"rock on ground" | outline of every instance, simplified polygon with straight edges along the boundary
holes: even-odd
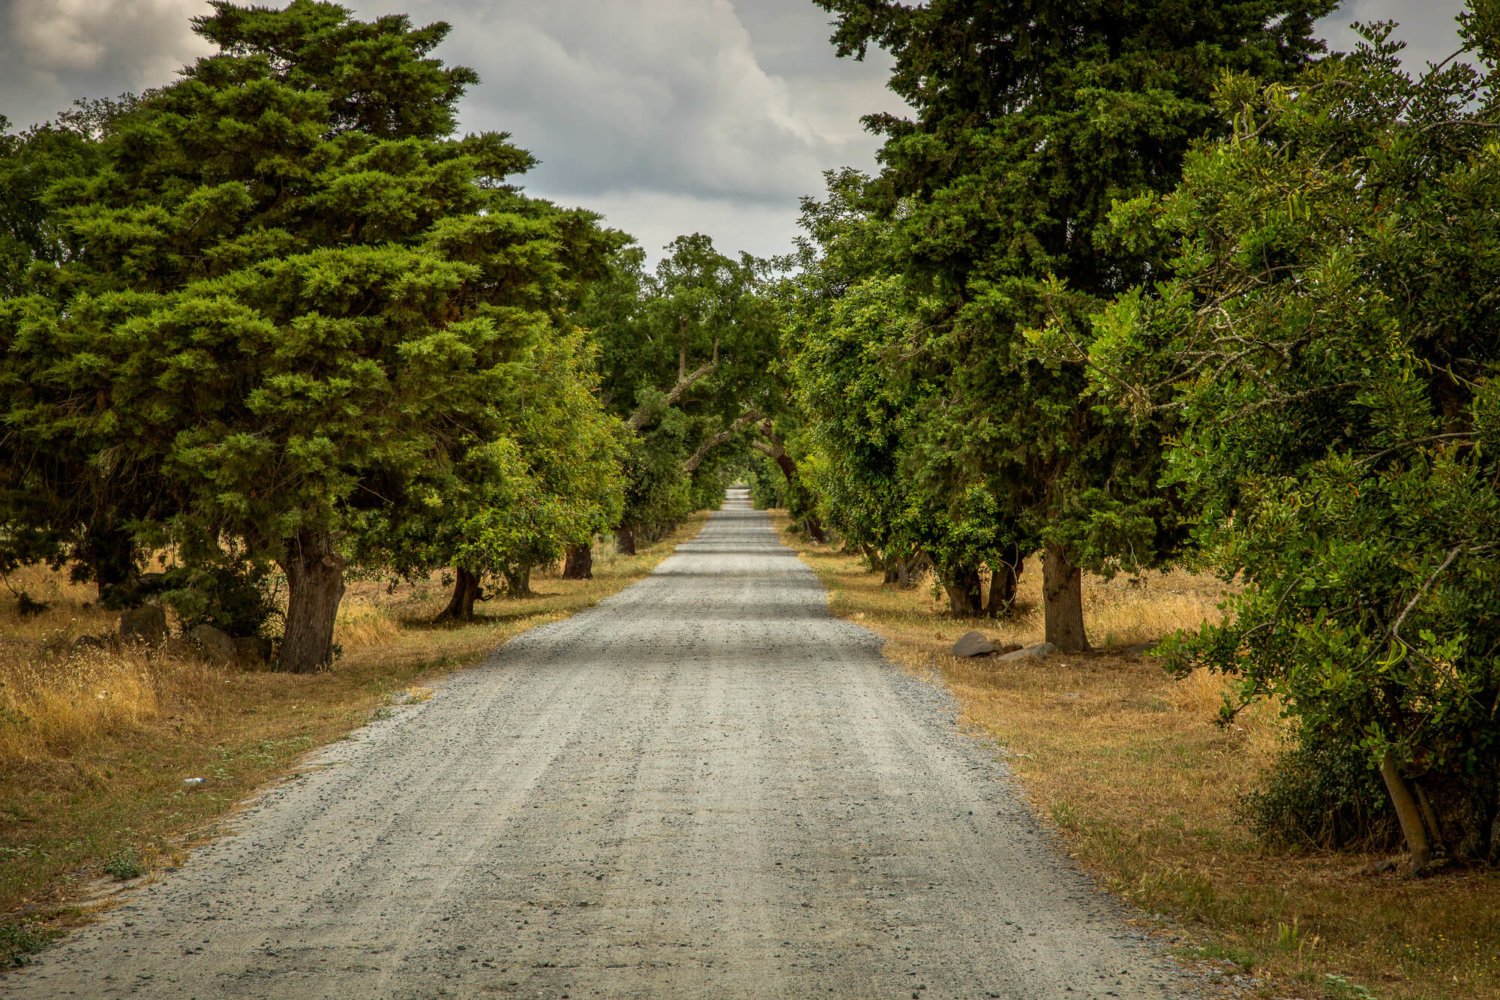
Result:
[[[966,658],[987,655],[995,652],[995,646],[986,638],[982,632],[976,630],[967,632],[957,640],[952,648],[952,655],[961,658]]]
[[[1056,650],[1054,644],[1043,642],[1010,652],[998,657],[998,662],[1016,662],[1028,660],[1042,660],[1053,654]]]
[[[1195,995],[1189,980],[1125,924],[1120,907],[1075,870],[1012,789],[994,748],[959,734],[948,696],[881,659],[879,637],[829,616],[818,579],[779,543],[766,517],[736,499],[646,580],[586,612],[517,637],[482,666],[453,675],[428,702],[402,707],[316,758],[323,765],[269,791],[219,840],[42,956],[36,966],[0,978],[0,995],[12,998],[406,998],[504,996],[532,998],[899,998],[1182,998]]]
[[[144,605],[139,607],[127,609],[121,614],[119,633],[123,642],[153,646],[160,645],[168,637],[168,627],[164,610],[158,605]]]
[[[236,644],[234,639],[225,632],[211,625],[201,624],[188,631],[187,637],[205,660],[214,663],[225,664],[232,663],[236,657]]]

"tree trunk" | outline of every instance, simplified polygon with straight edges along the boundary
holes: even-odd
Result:
[[[986,607],[986,613],[989,617],[998,618],[1006,616],[1014,603],[1018,576],[1015,566],[997,559],[991,567],[991,575]]]
[[[1081,592],[1081,571],[1068,560],[1061,546],[1049,544],[1044,549],[1043,567],[1044,625],[1045,640],[1064,652],[1081,652],[1090,649],[1084,626]]]
[[[616,540],[617,552],[622,555],[636,555],[635,528],[621,526],[616,533]]]
[[[95,579],[97,595],[102,606],[109,608],[118,608],[138,603],[141,597],[135,592],[138,580],[133,537],[129,532],[113,524],[89,524],[85,533],[82,553],[84,562]]]
[[[902,576],[903,560],[893,557],[883,561],[883,584],[891,584],[900,582]]]
[[[950,567],[944,574],[943,584],[949,598],[950,613],[956,617],[972,617],[978,614],[980,603],[981,582],[977,567],[971,566]]]
[[[809,515],[804,518],[804,527],[807,534],[811,540],[817,543],[826,543],[827,539],[826,533],[819,519],[813,515]]]
[[[529,584],[532,566],[528,565],[523,565],[513,572],[509,571],[504,573],[507,586],[507,596],[514,598],[522,598],[534,596]]]
[[[916,587],[918,575],[923,566],[924,561],[921,552],[897,560],[896,582],[899,589],[908,590]]]
[[[574,545],[568,548],[562,576],[566,579],[592,579],[592,559],[591,544]]]
[[[434,620],[441,622],[452,620],[469,621],[473,619],[473,606],[478,595],[479,583],[478,575],[460,567],[455,567],[456,577],[453,593],[447,606]]]
[[[1421,810],[1402,776],[1393,754],[1387,752],[1381,762],[1380,769],[1382,777],[1389,793],[1411,856],[1409,874],[1420,874],[1431,861],[1431,846],[1423,821]]]
[[[347,561],[334,550],[330,533],[307,531],[290,540],[280,564],[288,581],[288,607],[285,631],[277,663],[279,670],[297,673],[313,672],[329,665],[333,658],[333,635],[336,613],[344,591],[342,573]]]

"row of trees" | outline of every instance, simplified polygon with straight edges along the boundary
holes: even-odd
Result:
[[[1066,650],[1087,649],[1079,570],[1134,573],[1188,559],[1244,582],[1223,623],[1166,644],[1175,670],[1205,663],[1238,678],[1241,699],[1275,695],[1296,720],[1305,766],[1352,760],[1383,783],[1419,869],[1439,842],[1457,857],[1492,857],[1500,802],[1500,569],[1496,293],[1500,283],[1500,114],[1491,74],[1500,38],[1500,6],[1482,0],[1462,19],[1467,57],[1409,77],[1385,26],[1369,29],[1357,52],[1323,57],[1311,30],[1332,0],[1260,0],[1186,8],[1175,3],[1014,6],[947,0],[917,6],[868,0],[817,0],[834,15],[839,54],[860,57],[877,44],[895,59],[890,83],[914,114],[866,119],[884,137],[879,174],[830,173],[825,197],[804,202],[803,235],[782,291],[787,377],[801,422],[793,440],[823,518],[883,566],[930,562],[958,615],[1007,612],[1024,556],[1041,551],[1047,640]]]
[[[884,46],[913,117],[868,120],[885,138],[878,175],[832,172],[823,198],[804,201],[804,236],[782,266],[723,255],[701,235],[675,240],[658,266],[592,215],[527,197],[510,182],[534,161],[500,134],[454,136],[454,102],[476,76],[429,57],[447,26],[414,29],[400,15],[359,23],[340,6],[301,0],[275,11],[218,1],[196,28],[221,49],[145,98],[86,103],[49,124],[0,139],[0,568],[45,559],[97,580],[103,598],[130,603],[154,585],[189,618],[263,615],[270,579],[289,589],[280,665],[298,671],[326,664],[347,569],[414,577],[452,568],[451,618],[469,617],[487,580],[524,595],[532,567],[566,557],[569,575],[588,574],[593,541],[612,530],[625,551],[715,500],[732,470],[788,506],[814,537],[830,527],[898,582],[932,567],[956,615],[1008,614],[1026,557],[1041,552],[1046,639],[1065,650],[1087,649],[1080,573],[1139,572],[1187,559],[1245,583],[1223,623],[1165,644],[1176,670],[1204,662],[1239,677],[1241,700],[1275,695],[1298,721],[1303,760],[1378,773],[1420,868],[1437,844],[1462,857],[1492,854],[1500,802],[1500,636],[1495,595],[1497,498],[1494,294],[1500,266],[1500,118],[1490,78],[1458,60],[1411,79],[1383,28],[1354,54],[1325,56],[1310,32],[1334,0],[1004,6],[973,0],[826,0],[841,55]],[[1463,20],[1470,58],[1492,68],[1500,26],[1495,0],[1482,0]],[[147,582],[143,554],[175,552],[174,570]]]
[[[0,129],[0,570],[44,559],[97,582],[102,600],[121,606],[159,595],[191,621],[209,621],[238,633],[262,627],[273,581],[286,587],[279,666],[301,672],[330,662],[336,610],[350,569],[414,578],[448,566],[456,580],[448,617],[469,618],[487,578],[524,595],[532,569],[617,528],[628,550],[635,531],[660,532],[719,488],[709,459],[735,419],[725,407],[752,395],[775,342],[774,328],[755,310],[759,263],[723,259],[703,237],[681,240],[653,278],[642,274],[640,252],[591,214],[526,196],[510,182],[535,162],[502,133],[456,136],[454,104],[477,75],[430,57],[448,26],[413,28],[403,15],[361,22],[335,4],[296,0],[280,11],[219,1],[194,27],[220,50],[188,67],[177,82],[137,98],[81,103],[55,121],[18,133]],[[171,552],[171,570],[146,574],[147,554]]]

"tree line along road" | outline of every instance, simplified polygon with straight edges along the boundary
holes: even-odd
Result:
[[[584,997],[1153,998],[1194,996],[1190,981],[1125,924],[1120,910],[1065,861],[1013,791],[992,749],[957,732],[946,696],[881,659],[875,635],[829,616],[817,578],[778,542],[767,517],[735,491],[700,533],[642,582],[582,614],[517,637],[480,667],[452,676],[427,703],[407,706],[321,754],[305,774],[269,792],[236,821],[236,830],[0,984],[0,997]]]

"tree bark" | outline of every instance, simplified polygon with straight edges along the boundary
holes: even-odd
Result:
[[[333,635],[336,613],[344,591],[342,575],[347,560],[334,550],[329,532],[305,531],[288,542],[287,550],[280,563],[288,581],[288,607],[285,631],[277,663],[279,670],[297,673],[314,672],[329,665],[333,658]]]
[[[903,560],[896,557],[887,557],[882,560],[883,576],[882,584],[888,584],[897,583],[901,580]]]
[[[1081,593],[1081,571],[1068,560],[1061,546],[1049,544],[1044,549],[1043,567],[1044,625],[1045,640],[1064,652],[1082,652],[1090,648],[1085,632]]]
[[[950,613],[956,617],[972,617],[978,614],[980,606],[981,581],[977,567],[971,566],[950,567],[944,574],[943,584],[949,598]]]
[[[717,362],[716,357],[692,372],[680,376],[677,382],[660,403],[664,408],[674,406],[695,383],[708,374],[716,367]],[[639,406],[626,421],[628,427],[633,431],[640,431],[650,420],[654,411],[653,406]]]
[[[908,590],[917,587],[918,575],[923,568],[925,561],[923,554],[919,552],[912,555],[898,559],[896,573],[896,582],[899,589]]]
[[[632,556],[636,554],[635,528],[621,526],[616,533],[616,547],[619,554]]]
[[[582,544],[568,547],[563,573],[563,579],[592,579],[592,553],[590,544]]]
[[[986,607],[987,617],[998,618],[1006,616],[1014,603],[1018,577],[1016,567],[998,558],[991,566],[991,575]]]
[[[1401,775],[1394,755],[1388,752],[1382,759],[1380,767],[1381,775],[1389,793],[1411,856],[1408,873],[1415,875],[1425,870],[1431,859],[1431,847],[1419,805]]]
[[[478,596],[479,582],[478,575],[460,567],[455,567],[456,576],[454,588],[449,604],[435,620],[440,622],[452,620],[469,621],[473,619],[473,606]]]
[[[528,565],[523,565],[513,572],[508,571],[503,574],[507,585],[507,596],[514,598],[521,598],[533,596],[533,592],[529,585],[530,576],[532,567]]]
[[[729,427],[704,439],[694,453],[684,463],[682,468],[685,475],[696,471],[707,457],[714,449],[728,441],[744,427],[760,418],[759,407],[753,407],[734,421]]]

